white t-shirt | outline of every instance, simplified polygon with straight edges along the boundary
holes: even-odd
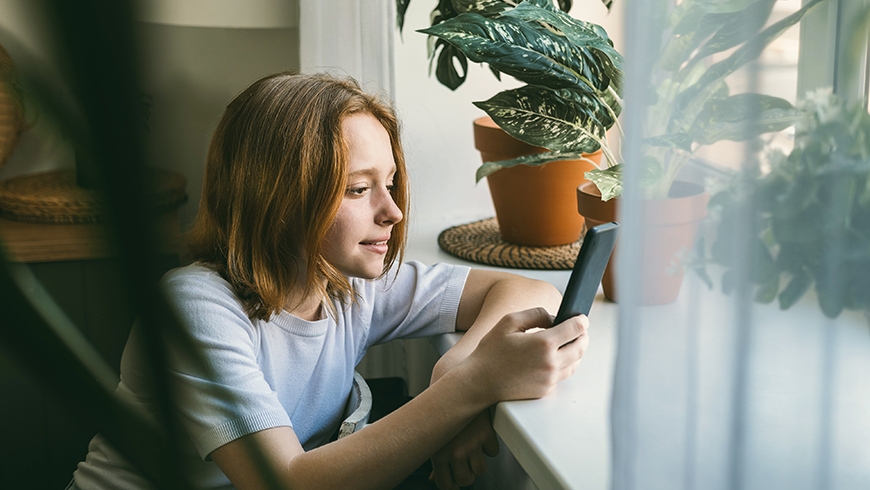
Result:
[[[177,342],[169,346],[168,359],[178,412],[187,436],[182,449],[191,482],[199,488],[232,488],[229,481],[208,457],[213,450],[244,435],[272,427],[291,426],[306,451],[327,442],[340,423],[352,384],[354,369],[369,347],[394,339],[421,337],[454,331],[458,306],[469,268],[439,263],[430,267],[417,262],[407,262],[378,281],[351,279],[357,300],[348,304],[336,302],[337,317],[308,322],[283,311],[264,321],[249,318],[229,283],[212,269],[196,264],[169,271],[161,282],[165,293],[212,371],[210,375],[193,360],[190,347]],[[77,485],[84,490],[152,488],[99,434],[90,442],[88,455],[73,474]],[[152,413],[156,412],[142,355],[139,326],[134,326],[122,357],[119,395],[139,404]]]

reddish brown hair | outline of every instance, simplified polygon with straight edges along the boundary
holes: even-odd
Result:
[[[354,295],[347,279],[324,259],[321,252],[325,234],[333,222],[345,193],[349,152],[342,134],[342,120],[350,114],[367,113],[376,118],[388,132],[397,169],[394,180],[393,199],[406,217],[409,204],[406,166],[399,138],[399,125],[393,110],[375,97],[363,92],[353,79],[338,79],[325,75],[301,75],[284,73],[261,78],[248,87],[228,105],[214,133],[208,153],[201,200],[195,222],[187,237],[192,259],[214,266],[232,286],[245,305],[249,316],[264,319],[284,308],[291,293],[301,286],[304,293],[348,300]],[[383,273],[402,258],[406,239],[406,223],[403,219],[393,227]]]

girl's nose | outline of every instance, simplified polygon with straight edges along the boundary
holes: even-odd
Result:
[[[396,204],[393,198],[392,193],[385,189],[381,193],[381,198],[379,201],[379,207],[380,207],[377,218],[380,224],[393,225],[399,222],[403,219],[403,213]]]

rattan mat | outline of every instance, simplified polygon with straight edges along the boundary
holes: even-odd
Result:
[[[489,265],[512,268],[523,269],[566,270],[573,268],[583,237],[576,242],[565,245],[549,247],[526,246],[505,242],[500,235],[497,221],[494,217],[449,228],[439,234],[438,243],[441,248],[452,255],[474,262]]]

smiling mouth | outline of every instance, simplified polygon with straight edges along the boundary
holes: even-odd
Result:
[[[386,240],[382,240],[363,242],[359,242],[362,247],[370,252],[380,255],[385,255],[388,251],[388,239]]]

